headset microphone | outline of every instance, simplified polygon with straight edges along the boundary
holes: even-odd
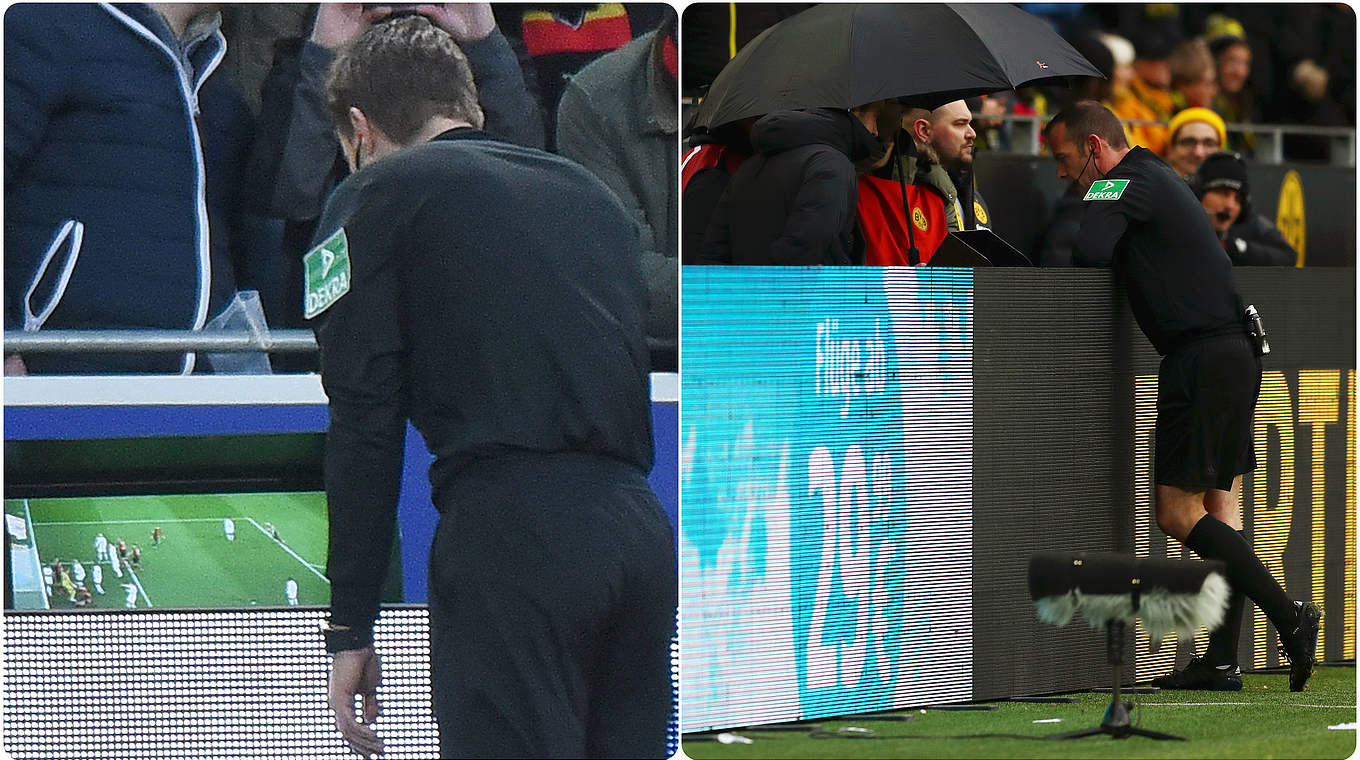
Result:
[[[1214,216],[1220,221],[1224,221],[1225,222],[1230,220],[1232,215],[1229,211],[1218,211],[1214,212]]]
[[[1075,182],[1079,182],[1083,176],[1093,157],[1093,152],[1088,153],[1088,158],[1082,169],[1079,173],[1077,177],[1075,178]]]

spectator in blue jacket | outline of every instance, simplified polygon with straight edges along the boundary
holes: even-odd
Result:
[[[199,330],[232,301],[239,283],[251,274],[235,267],[229,248],[239,209],[239,172],[249,148],[253,128],[249,108],[225,77],[213,77],[226,50],[214,7],[176,4],[18,4],[8,9],[5,19],[5,328],[32,331],[47,328],[163,328]],[[192,372],[195,355],[36,355],[6,358],[6,373]]]

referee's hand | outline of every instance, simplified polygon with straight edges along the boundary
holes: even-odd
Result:
[[[382,754],[384,747],[372,724],[379,714],[377,691],[381,676],[379,659],[372,645],[365,648],[334,653],[328,687],[328,701],[335,718],[337,728],[351,748],[365,757]],[[362,714],[355,704],[355,696],[362,697]]]

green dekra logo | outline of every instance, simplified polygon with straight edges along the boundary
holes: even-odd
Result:
[[[346,232],[341,228],[316,248],[304,256],[305,281],[304,304],[304,317],[310,319],[323,312],[350,290],[350,265]]]
[[[1084,197],[1083,201],[1104,200],[1118,200],[1131,180],[1096,180]]]

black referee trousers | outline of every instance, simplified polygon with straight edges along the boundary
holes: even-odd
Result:
[[[670,646],[678,598],[672,528],[641,470],[612,458],[574,453],[546,454],[523,453],[483,460],[459,472],[435,496],[441,515],[429,561],[433,699],[443,758],[666,757],[666,727],[671,713]]]

